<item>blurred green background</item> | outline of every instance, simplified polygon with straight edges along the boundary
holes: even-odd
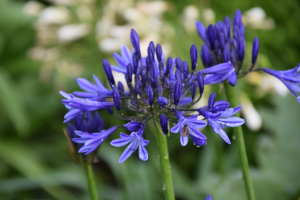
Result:
[[[231,19],[237,8],[241,9],[246,27],[246,56],[244,64],[245,69],[250,66],[252,40],[256,34],[260,41],[258,66],[284,70],[295,67],[299,61],[300,45],[299,29],[300,19],[300,1],[246,0],[242,1],[204,0],[147,1],[119,0],[104,1],[96,0],[69,0],[27,1],[0,0],[0,199],[48,199],[71,200],[89,199],[83,167],[74,163],[68,151],[67,140],[63,133],[63,116],[67,111],[60,101],[59,89],[69,92],[80,90],[76,83],[76,77],[82,77],[92,80],[92,73],[105,80],[101,63],[103,57],[113,62],[112,52],[118,52],[122,44],[130,44],[129,33],[132,26],[140,34],[142,49],[152,40],[156,43],[161,43],[165,54],[173,57],[177,56],[189,61],[189,47],[195,43],[201,49],[202,41],[198,36],[194,26],[196,20],[200,20],[206,25],[222,20],[227,14]],[[257,200],[295,200],[300,199],[300,122],[300,107],[295,98],[277,81],[266,75],[258,73],[239,81],[237,88],[243,110],[242,115],[247,122],[243,127],[248,155]],[[211,194],[214,200],[237,200],[246,199],[236,146],[230,129],[225,129],[233,141],[231,146],[227,145],[215,134],[207,128],[202,131],[208,138],[208,145],[198,149],[190,143],[185,148],[180,145],[178,133],[168,138],[173,178],[177,200],[195,200],[204,199],[207,194]],[[95,163],[94,167],[98,193],[101,199],[147,200],[163,199],[156,145],[153,133],[149,128],[145,137],[151,141],[148,146],[149,160],[143,163],[135,154],[122,164],[118,164],[119,157],[124,149],[110,146],[109,142],[118,136],[117,132],[101,145],[98,155],[99,162]],[[105,121],[105,127],[124,123],[110,117],[104,112],[99,112]],[[206,96],[213,90],[217,91],[219,99],[224,98],[222,87],[206,87]],[[198,61],[199,70],[203,65]]]

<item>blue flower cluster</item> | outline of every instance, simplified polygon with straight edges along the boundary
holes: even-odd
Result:
[[[300,92],[299,65],[294,69],[285,71],[277,71],[265,68],[254,69],[258,54],[259,44],[257,37],[254,38],[252,50],[252,65],[249,71],[241,72],[245,51],[245,28],[242,22],[242,16],[240,10],[236,10],[232,23],[229,17],[225,17],[224,22],[220,21],[215,25],[209,25],[206,29],[201,22],[196,22],[198,33],[204,42],[200,54],[205,69],[196,70],[199,52],[195,44],[191,45],[190,52],[190,68],[187,61],[177,58],[165,57],[161,45],[151,41],[147,49],[147,56],[141,56],[139,37],[135,30],[131,30],[130,37],[133,48],[132,52],[125,44],[121,48],[121,54],[113,53],[117,65],[111,65],[107,60],[103,59],[103,68],[111,89],[105,87],[103,83],[94,75],[94,83],[82,78],[77,78],[77,83],[82,90],[69,94],[61,92],[63,98],[62,102],[69,111],[65,116],[65,123],[75,120],[75,128],[68,125],[73,142],[81,144],[78,152],[88,154],[96,150],[103,141],[120,127],[125,127],[131,134],[120,133],[120,138],[112,141],[111,145],[118,147],[127,146],[119,160],[120,163],[124,162],[132,153],[138,149],[140,160],[148,160],[148,153],[145,147],[148,145],[149,141],[143,138],[146,125],[151,119],[158,117],[163,134],[168,135],[170,131],[174,133],[180,132],[180,141],[183,146],[187,145],[189,137],[196,146],[202,146],[206,144],[206,136],[199,130],[209,124],[214,132],[220,135],[226,143],[231,144],[230,140],[224,130],[225,127],[235,127],[243,124],[244,120],[234,116],[242,107],[230,108],[230,104],[226,100],[216,101],[216,93],[211,93],[207,106],[200,108],[195,108],[196,103],[201,99],[205,85],[221,83],[226,80],[234,87],[237,82],[237,77],[241,77],[252,71],[262,70],[278,78],[297,96],[296,92]],[[118,119],[129,121],[125,124],[114,126],[106,130],[102,130],[103,125],[96,113],[93,121],[90,121],[90,112],[104,109],[111,115]],[[118,72],[124,75],[126,82],[115,81],[112,71]],[[88,125],[78,126],[78,116],[87,116]],[[122,110],[132,111],[132,116],[126,116]],[[124,88],[125,83],[129,87],[128,92]],[[175,124],[170,130],[170,124]]]
[[[206,144],[206,136],[201,133],[199,129],[204,128],[208,122],[215,132],[220,135],[230,145],[230,141],[223,129],[226,126],[238,126],[244,123],[243,119],[230,116],[236,113],[240,108],[229,108],[230,104],[226,101],[215,102],[215,93],[212,93],[207,107],[195,109],[194,106],[201,98],[206,84],[212,84],[221,83],[227,79],[231,82],[233,74],[236,80],[236,73],[234,62],[230,61],[215,63],[213,62],[204,69],[196,71],[198,59],[198,50],[196,46],[192,45],[190,51],[191,64],[178,58],[170,58],[165,59],[161,45],[150,42],[147,51],[147,56],[143,57],[141,54],[139,36],[132,28],[130,36],[133,48],[131,52],[128,47],[124,45],[121,48],[121,54],[113,53],[117,65],[111,65],[107,60],[103,59],[103,68],[109,83],[111,89],[106,88],[100,80],[94,75],[94,80],[95,84],[85,79],[80,78],[76,79],[79,86],[83,91],[75,92],[68,94],[62,91],[61,94],[64,98],[62,102],[69,111],[65,116],[65,123],[74,119],[75,123],[75,131],[72,131],[72,141],[81,145],[78,152],[88,154],[92,152],[110,135],[120,127],[124,127],[132,133],[128,135],[120,133],[120,138],[112,141],[111,145],[118,147],[127,146],[119,160],[120,163],[125,161],[132,153],[138,149],[140,160],[148,160],[148,154],[146,148],[149,142],[142,137],[144,133],[147,122],[155,117],[159,117],[162,132],[167,135],[171,132],[176,133],[180,132],[180,141],[183,146],[187,145],[189,136],[195,145],[202,146]],[[115,118],[129,121],[125,124],[120,126],[114,126],[106,130],[102,130],[103,124],[99,130],[85,129],[76,126],[78,122],[78,117],[100,109],[104,109]],[[126,82],[115,82],[112,70],[124,74]],[[125,116],[122,110],[128,110],[139,115]],[[207,34],[206,40],[213,41],[209,34]],[[127,84],[129,91],[124,91],[124,84]],[[214,50],[224,47],[217,45],[218,46],[213,46]],[[170,129],[169,126],[170,123],[175,125]],[[212,48],[212,42],[208,48]],[[112,98],[113,102],[107,100]],[[90,127],[94,124],[90,122]]]

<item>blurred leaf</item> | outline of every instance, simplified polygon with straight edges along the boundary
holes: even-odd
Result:
[[[33,181],[36,180],[37,177],[44,176],[46,172],[45,167],[37,160],[39,159],[33,151],[23,145],[19,143],[12,142],[6,141],[0,141],[0,157],[6,162],[26,176],[29,179]],[[47,183],[54,186],[48,186],[41,182],[41,187],[53,197],[59,200],[76,200],[77,198],[72,194],[63,188],[58,186],[57,182],[51,177],[48,178]]]
[[[29,119],[25,112],[25,109],[23,104],[22,99],[21,93],[17,92],[16,87],[5,70],[4,69],[0,69],[0,94],[1,92],[0,98],[2,106],[18,132],[20,136],[25,136],[28,134],[30,127]],[[6,133],[1,133],[4,134]]]

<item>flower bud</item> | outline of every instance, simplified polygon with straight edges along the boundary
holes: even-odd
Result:
[[[151,83],[153,88],[156,88],[157,80],[157,75],[158,77],[157,71],[158,73],[157,67],[155,62],[153,62],[150,69],[150,75]]]
[[[230,61],[229,49],[228,48],[224,48],[223,51],[223,62],[227,62],[226,63]]]
[[[126,78],[127,83],[131,83],[132,81],[132,71],[133,73],[132,69],[132,65],[130,63],[127,65]]]
[[[118,88],[114,87],[113,88],[113,98],[115,106],[118,111],[120,111],[120,97]]]
[[[140,122],[136,122],[130,121],[132,122],[129,122],[123,126],[127,129],[127,130],[131,132],[135,132],[140,129],[140,128],[143,124]]]
[[[159,96],[162,95],[163,91],[163,89],[162,85],[158,85],[160,86],[157,86],[157,93]]]
[[[168,76],[172,67],[173,62],[171,57],[170,56],[167,60],[166,65],[166,76]]]
[[[131,29],[131,31],[130,36],[132,45],[135,50],[135,52],[137,53],[138,61],[141,58],[140,45],[139,37],[135,30],[133,29]]]
[[[210,52],[208,47],[205,43],[203,46],[202,44],[201,53],[201,58],[204,66],[206,67],[210,67],[211,65],[210,56]]]
[[[210,44],[212,50],[215,50],[215,44],[216,36],[216,32],[214,27],[211,23],[208,27],[206,32],[208,40]]]
[[[206,41],[206,30],[203,24],[199,21],[197,21],[196,24],[197,31],[199,36],[201,37],[203,41]]]
[[[153,41],[151,41],[149,45],[147,50],[149,59],[151,63],[155,62],[155,49]]]
[[[170,87],[170,81],[168,77],[165,77],[164,80],[165,87],[169,89]]]
[[[238,43],[237,49],[238,57],[239,61],[242,62],[244,58],[245,52],[245,42],[244,38],[240,37]]]
[[[185,61],[182,62],[182,67],[184,78],[185,79],[187,79],[189,77],[190,71],[189,73],[188,63]]]
[[[148,97],[150,106],[152,106],[154,101],[154,97],[153,90],[151,86],[147,86],[146,88],[146,92]]]
[[[197,80],[199,88],[200,95],[203,94],[204,88],[204,80],[203,76],[201,72],[198,72],[197,76]]]
[[[124,91],[124,87],[122,83],[122,82],[119,81],[118,84],[118,89],[122,92],[124,93],[125,89]]]
[[[198,50],[196,46],[196,45],[193,44],[191,47],[190,51],[191,63],[191,67],[193,71],[194,71],[197,65],[198,55]]]
[[[207,108],[208,110],[213,108],[215,103],[216,95],[214,91],[212,94],[211,92],[211,95],[209,97],[208,104]]]
[[[159,62],[163,62],[164,60],[163,59],[163,55],[162,48],[160,44],[157,44],[156,47],[156,55],[157,59]]]
[[[158,104],[161,106],[168,105],[169,103],[168,99],[162,96],[159,96],[157,102],[158,100]]]
[[[162,130],[165,135],[167,135],[169,130],[168,121],[168,119],[165,114],[162,113],[160,116],[160,123]]]
[[[136,74],[137,72],[138,67],[139,63],[139,60],[136,52],[135,51],[132,55],[133,70],[133,73]]]
[[[258,54],[259,48],[259,41],[257,37],[255,35],[254,41],[253,39],[252,54],[252,64],[254,65],[256,62]]]
[[[103,68],[105,72],[109,82],[113,85],[115,85],[114,77],[113,76],[111,67],[109,63],[106,59],[103,59]]]
[[[174,104],[177,105],[178,105],[180,99],[182,86],[182,83],[180,79],[178,79],[175,84],[174,91]]]
[[[197,87],[197,83],[195,82],[193,82],[191,86],[191,92],[192,102],[194,100],[196,92]]]
[[[224,20],[227,32],[228,38],[230,36],[231,30],[231,21],[229,17],[227,15]]]

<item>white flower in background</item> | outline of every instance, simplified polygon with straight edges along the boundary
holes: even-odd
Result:
[[[190,5],[191,6],[186,6],[183,11],[182,16],[183,23],[187,31],[192,33],[196,31],[195,21],[199,20],[199,12],[196,6]]]
[[[41,12],[37,23],[45,25],[46,24],[64,24],[70,21],[71,18],[69,12],[66,8],[62,7],[54,6],[50,6],[52,7],[48,7]]]
[[[38,16],[40,12],[41,12],[44,7],[44,5],[39,2],[35,1],[29,1],[24,5],[23,10],[23,12],[28,15],[33,16]]]
[[[265,11],[260,7],[255,7],[245,12],[243,16],[243,21],[245,25],[246,26],[247,26],[254,29],[262,29],[269,30],[274,29],[275,25],[275,23],[273,19],[271,18],[267,18]]]
[[[58,40],[63,43],[69,42],[80,39],[81,38],[90,33],[90,29],[91,30],[89,25],[85,24],[77,25],[73,24],[71,25],[67,25],[61,26],[58,30],[57,35],[58,33]]]
[[[242,107],[241,112],[242,113],[245,120],[245,123],[248,128],[253,131],[256,131],[260,129],[262,125],[262,121],[261,117],[258,112],[255,108],[252,103],[249,99],[246,94],[241,93],[239,96],[240,102]]]
[[[204,21],[208,24],[214,23],[215,21],[215,14],[213,10],[209,8],[205,8],[207,9],[204,9],[202,13],[203,15]]]

